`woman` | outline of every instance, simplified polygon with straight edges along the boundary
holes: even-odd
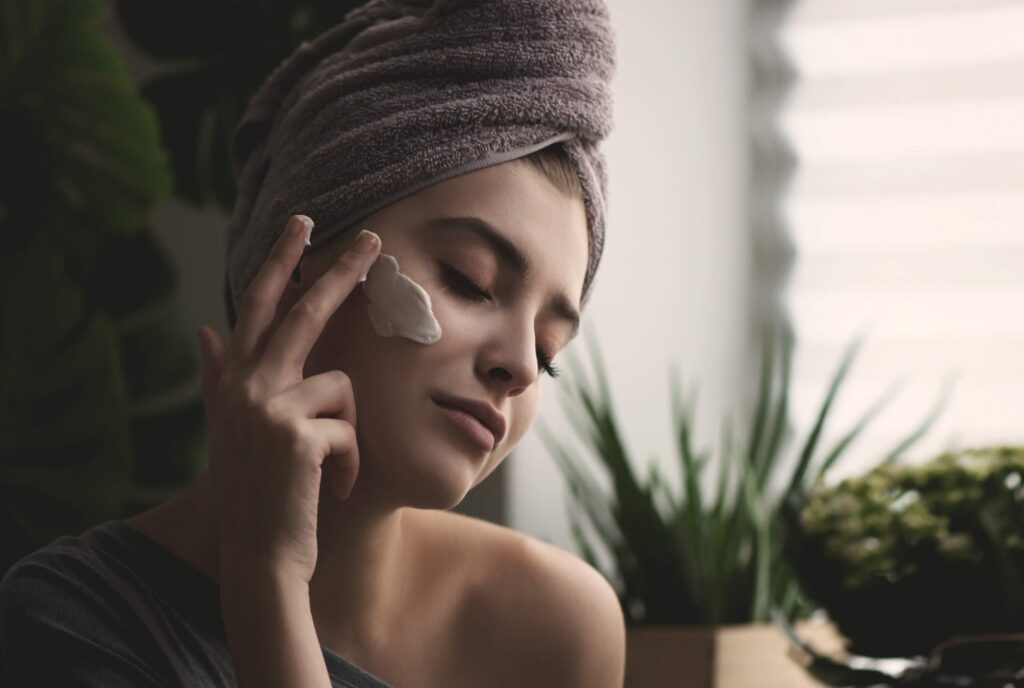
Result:
[[[210,434],[209,470],[181,496],[151,511],[61,540],[25,559],[9,572],[0,591],[0,638],[10,682],[87,685],[595,686],[622,685],[625,625],[615,592],[599,574],[576,557],[520,533],[448,512],[503,460],[535,420],[542,376],[574,335],[602,251],[604,178],[596,143],[608,126],[590,127],[580,113],[594,108],[578,85],[566,89],[566,65],[579,64],[579,45],[608,27],[599,2],[371,2],[281,65],[252,103],[233,141],[241,193],[229,229],[227,296],[233,335],[226,344],[210,327],[199,328],[204,399]],[[438,64],[462,77],[440,85],[432,68],[395,58],[422,52],[459,54],[475,34],[493,49],[516,28],[529,27],[529,49],[553,48],[551,60],[508,58],[509,78],[538,76],[523,64],[551,66],[553,98],[522,101],[493,75],[495,61],[441,58]],[[397,277],[393,259],[410,294],[421,288],[438,332],[426,339],[381,328],[381,300],[370,287]],[[421,100],[407,80],[397,87],[382,119],[369,116],[397,71],[424,75]],[[378,239],[363,254],[354,251],[359,236]],[[400,101],[410,106],[408,119],[394,116]],[[476,100],[455,97],[455,82]],[[387,155],[415,161],[398,168]],[[467,70],[485,71],[469,86]]]

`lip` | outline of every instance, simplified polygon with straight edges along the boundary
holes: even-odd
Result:
[[[467,421],[466,429],[470,432],[480,435],[479,431],[483,430],[489,435],[492,441],[489,449],[496,447],[505,436],[507,424],[503,415],[489,403],[466,398],[438,394],[433,396],[432,400],[444,410],[451,412],[451,417],[457,421],[461,419]]]

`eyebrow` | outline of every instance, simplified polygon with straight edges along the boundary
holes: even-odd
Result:
[[[462,216],[458,217],[439,217],[428,220],[423,224],[423,229],[458,228],[468,230],[485,240],[497,256],[524,279],[532,272],[532,265],[514,243],[492,225],[481,218],[473,216]],[[570,339],[575,338],[579,330],[580,318],[579,312],[567,295],[562,292],[551,298],[549,308],[560,318],[572,324],[572,331]]]

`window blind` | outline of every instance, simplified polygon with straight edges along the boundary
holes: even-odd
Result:
[[[1024,443],[1024,0],[797,0],[779,23],[779,47],[795,73],[777,115],[777,129],[797,161],[787,184],[780,186],[778,206],[795,252],[783,298],[796,341],[792,383],[793,414],[798,428],[808,428],[847,342],[863,332],[864,343],[842,391],[825,439],[836,438],[894,382],[904,383],[898,395],[872,424],[836,475],[859,472],[882,457],[928,413],[949,375],[956,376],[947,408],[929,434],[908,453],[908,459],[924,459],[943,449],[999,442]]]

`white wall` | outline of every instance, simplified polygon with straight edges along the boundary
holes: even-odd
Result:
[[[605,251],[584,319],[595,329],[610,375],[610,385],[627,444],[646,476],[646,459],[656,453],[671,486],[679,484],[667,377],[669,360],[677,360],[687,383],[699,381],[698,440],[716,446],[721,411],[735,408],[744,376],[747,319],[745,303],[748,245],[745,198],[748,168],[745,112],[747,73],[745,25],[747,5],[741,0],[608,0],[618,42],[618,68],[614,79],[615,129],[604,145],[609,167],[609,215]],[[510,526],[575,552],[566,519],[566,488],[535,427],[510,457]],[[560,410],[559,380],[547,380],[540,417],[563,437],[575,437]],[[582,334],[569,348],[586,355]]]

